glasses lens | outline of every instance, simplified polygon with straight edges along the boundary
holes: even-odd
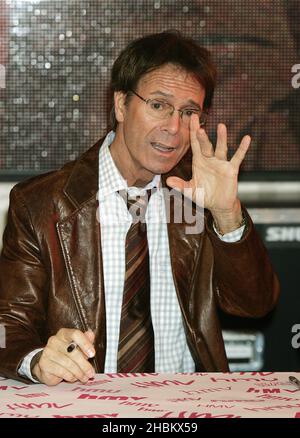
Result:
[[[182,113],[182,124],[187,127],[189,128],[192,115],[195,114],[198,116],[200,126],[204,126],[206,119],[206,115],[200,111],[193,110],[195,111],[189,110],[187,110]]]
[[[153,117],[157,119],[164,119],[170,116],[174,110],[173,106],[164,101],[162,101],[155,99],[149,99],[147,102],[147,110],[149,114]]]
[[[147,113],[152,117],[159,120],[166,119],[174,113],[175,109],[171,104],[162,100],[154,99],[149,99],[146,104]],[[206,122],[207,113],[203,111],[203,112],[195,110],[187,110],[182,111],[181,119],[184,126],[189,127],[192,114],[198,114],[200,126],[204,126]]]

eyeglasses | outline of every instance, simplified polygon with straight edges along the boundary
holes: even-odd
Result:
[[[136,96],[146,103],[146,109],[148,114],[152,117],[158,120],[163,120],[168,118],[172,116],[175,111],[179,112],[182,122],[185,127],[190,127],[190,120],[192,115],[195,114],[199,117],[199,122],[201,127],[205,125],[207,119],[208,113],[204,110],[193,108],[177,109],[171,104],[163,100],[157,99],[146,99],[141,96],[133,90],[129,90]]]

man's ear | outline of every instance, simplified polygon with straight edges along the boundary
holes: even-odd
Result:
[[[119,123],[124,121],[126,109],[125,101],[126,99],[126,94],[125,94],[121,91],[117,91],[115,92],[114,93],[114,101],[115,115],[116,119]]]

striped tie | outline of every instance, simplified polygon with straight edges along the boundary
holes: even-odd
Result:
[[[151,194],[151,190],[147,190],[147,195],[136,198],[133,200],[127,199],[127,206],[133,217],[133,222],[126,236],[126,269],[121,317],[117,367],[119,372],[127,373],[136,372],[154,372],[154,336],[151,318],[150,307],[150,285],[149,256],[147,236],[147,229],[145,219],[148,198]],[[124,199],[124,192],[120,193]]]

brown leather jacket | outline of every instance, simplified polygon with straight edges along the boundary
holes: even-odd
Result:
[[[100,227],[97,220],[98,162],[99,141],[78,160],[67,164],[60,170],[36,177],[15,186],[11,193],[8,221],[4,236],[4,243],[0,261],[0,322],[6,326],[6,348],[0,350],[0,375],[21,380],[16,371],[24,357],[33,349],[44,346],[49,338],[61,328],[77,328],[84,331],[90,328],[96,333],[94,366],[97,372],[103,372],[106,347],[106,319],[102,265]],[[188,343],[198,371],[228,371],[228,366],[216,306],[231,314],[248,317],[260,317],[270,311],[275,304],[279,293],[279,285],[262,242],[258,236],[248,215],[248,227],[242,239],[236,243],[224,243],[214,234],[210,212],[205,213],[205,230],[200,234],[185,234],[185,224],[169,223],[168,227],[171,261],[174,281],[182,313]],[[188,178],[181,162],[171,173]]]

